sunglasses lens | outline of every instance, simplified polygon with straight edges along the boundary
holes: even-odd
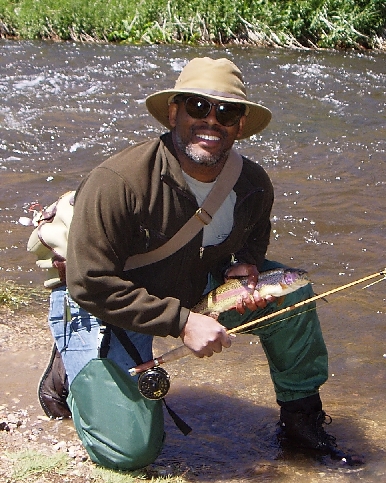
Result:
[[[206,99],[199,97],[190,97],[185,100],[185,107],[187,112],[190,117],[197,119],[202,119],[206,117],[209,113],[212,107],[210,103]]]
[[[213,104],[203,97],[191,96],[184,100],[186,112],[194,119],[203,119],[208,116],[213,106],[216,106],[216,118],[218,122],[224,126],[229,127],[235,125],[245,113],[245,105],[240,104],[225,102],[217,104]]]
[[[235,125],[240,119],[245,112],[245,108],[243,105],[231,103],[222,103],[217,105],[216,112],[216,117],[219,123],[224,126],[229,127]]]

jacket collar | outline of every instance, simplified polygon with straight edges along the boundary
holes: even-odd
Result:
[[[190,190],[182,173],[182,170],[179,162],[177,156],[172,139],[172,134],[169,132],[160,137],[160,147],[162,163],[161,168],[161,179],[170,185],[189,194],[191,194]]]

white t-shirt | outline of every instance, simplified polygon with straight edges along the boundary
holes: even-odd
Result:
[[[205,225],[203,231],[203,247],[211,245],[216,245],[224,241],[228,236],[232,230],[234,217],[234,208],[236,201],[236,193],[232,190],[214,215],[209,225]],[[183,171],[184,177],[189,187],[195,196],[199,206],[201,206],[214,185],[216,181],[208,183],[199,181],[191,177]]]

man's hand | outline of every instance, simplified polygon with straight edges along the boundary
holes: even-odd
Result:
[[[221,352],[223,347],[228,348],[231,346],[231,336],[227,334],[226,329],[213,318],[198,313],[190,312],[185,326],[180,335],[183,342],[197,357],[208,357],[212,356],[214,352],[219,353]]]
[[[262,298],[255,289],[258,279],[259,273],[256,266],[250,264],[236,263],[229,268],[226,272],[225,277],[226,280],[230,278],[248,277],[248,289],[239,299],[236,305],[236,309],[239,313],[243,314],[246,308],[252,311],[256,310],[259,308],[263,308],[270,302],[274,301],[275,297]]]

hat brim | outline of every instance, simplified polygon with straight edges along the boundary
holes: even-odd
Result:
[[[169,122],[168,114],[169,106],[169,99],[178,94],[192,94],[201,95],[221,101],[228,102],[241,103],[247,105],[249,110],[241,137],[238,139],[244,139],[260,132],[269,124],[272,116],[271,111],[262,105],[245,100],[238,99],[211,94],[198,90],[190,89],[186,91],[171,89],[158,92],[147,97],[146,102],[147,109],[152,116],[159,121],[162,125],[171,130],[172,128]]]

